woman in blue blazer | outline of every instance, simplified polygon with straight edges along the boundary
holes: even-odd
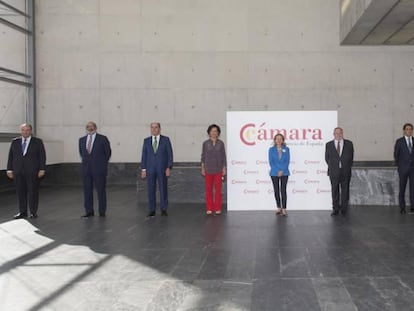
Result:
[[[290,157],[290,152],[288,147],[286,146],[284,137],[281,133],[274,136],[274,144],[269,150],[269,154],[270,174],[272,181],[277,205],[277,209],[276,214],[279,215],[287,216],[286,208],[287,196],[286,188],[288,180],[288,176],[290,175],[289,169]]]

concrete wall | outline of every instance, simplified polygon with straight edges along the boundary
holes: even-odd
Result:
[[[339,45],[340,2],[330,0],[294,0],[286,1],[264,0],[75,0],[68,1],[36,0],[37,29],[38,135],[46,141],[63,141],[62,162],[78,162],[77,139],[83,134],[85,122],[95,120],[103,133],[109,137],[113,150],[112,162],[139,162],[142,139],[149,134],[149,123],[154,120],[162,122],[162,132],[172,138],[176,161],[198,161],[207,126],[213,122],[223,125],[223,138],[226,134],[225,113],[230,110],[338,110],[340,125],[344,127],[346,136],[355,142],[356,160],[391,160],[394,139],[402,134],[402,123],[413,121],[414,103],[414,47],[343,47]]]
[[[0,132],[10,132],[15,133],[18,129],[19,125],[25,122],[26,112],[27,93],[25,87],[0,81]],[[0,67],[4,67],[18,72],[25,73],[26,69],[25,54],[26,36],[23,34],[0,23]],[[4,8],[0,3],[0,9],[1,17],[21,27],[25,27],[24,18],[17,16],[11,12],[4,10]],[[7,0],[5,2],[25,12],[25,0]],[[15,77],[0,71],[0,77],[15,78]],[[4,153],[1,148],[0,153]],[[5,155],[1,154],[0,157]]]

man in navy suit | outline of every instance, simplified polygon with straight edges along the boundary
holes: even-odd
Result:
[[[167,210],[168,206],[168,188],[167,182],[170,175],[173,164],[173,153],[171,143],[169,138],[160,134],[161,128],[160,123],[151,123],[151,136],[144,139],[142,150],[141,169],[141,179],[147,179],[148,191],[148,206],[149,210],[148,217],[154,217],[156,208],[156,182],[158,181],[160,196],[160,200],[161,216],[168,216]]]
[[[414,213],[414,153],[412,149],[413,147],[413,124],[407,123],[403,125],[404,136],[396,140],[394,151],[394,158],[396,163],[398,167],[399,179],[399,205],[401,214],[406,214],[406,209],[405,194],[407,182],[409,179],[409,190],[411,207],[410,211]]]
[[[340,212],[344,217],[347,212],[349,200],[349,188],[351,177],[354,153],[353,143],[349,140],[343,138],[343,129],[339,127],[334,129],[334,140],[330,141],[326,143],[325,158],[328,168],[328,176],[330,177],[332,192],[332,199],[333,211],[330,215],[335,216]]]
[[[94,216],[93,199],[93,185],[95,185],[98,197],[99,205],[99,215],[102,217],[106,217],[106,183],[108,162],[111,156],[111,152],[110,143],[107,137],[97,133],[97,125],[93,122],[88,122],[86,126],[87,135],[80,138],[79,141],[79,152],[82,159],[81,171],[82,175],[84,194],[84,203],[85,213],[81,218],[88,218]]]
[[[10,147],[7,166],[7,176],[15,181],[19,205],[19,213],[14,216],[15,219],[26,218],[27,216],[27,205],[29,205],[30,214],[29,218],[37,218],[40,179],[45,175],[46,163],[46,152],[42,140],[32,136],[32,125],[25,123],[20,126],[21,136],[13,140]]]

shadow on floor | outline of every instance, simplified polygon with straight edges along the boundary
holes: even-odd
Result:
[[[38,220],[9,220],[16,211],[15,195],[8,193],[0,194],[0,242],[2,246],[0,268],[0,300],[15,310],[91,310],[98,310],[409,310],[414,303],[414,263],[411,259],[414,254],[414,245],[411,238],[414,227],[414,215],[400,215],[396,207],[353,207],[348,216],[332,218],[328,211],[291,211],[288,217],[276,217],[273,212],[230,212],[218,217],[206,217],[202,204],[171,204],[169,217],[144,218],[147,212],[145,204],[137,203],[136,187],[112,187],[108,189],[108,218],[79,219],[83,213],[81,188],[42,188]]]

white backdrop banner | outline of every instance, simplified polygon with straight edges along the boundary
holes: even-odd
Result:
[[[228,172],[227,187],[227,202],[228,210],[275,210],[276,206],[272,182],[269,175],[268,150],[273,144],[273,137],[278,133],[284,134],[286,145],[290,148],[290,174],[287,189],[287,209],[292,210],[327,210],[332,208],[331,188],[324,157],[325,153],[325,143],[333,139],[333,131],[337,124],[337,111],[244,111],[242,112],[227,112],[227,168]]]

